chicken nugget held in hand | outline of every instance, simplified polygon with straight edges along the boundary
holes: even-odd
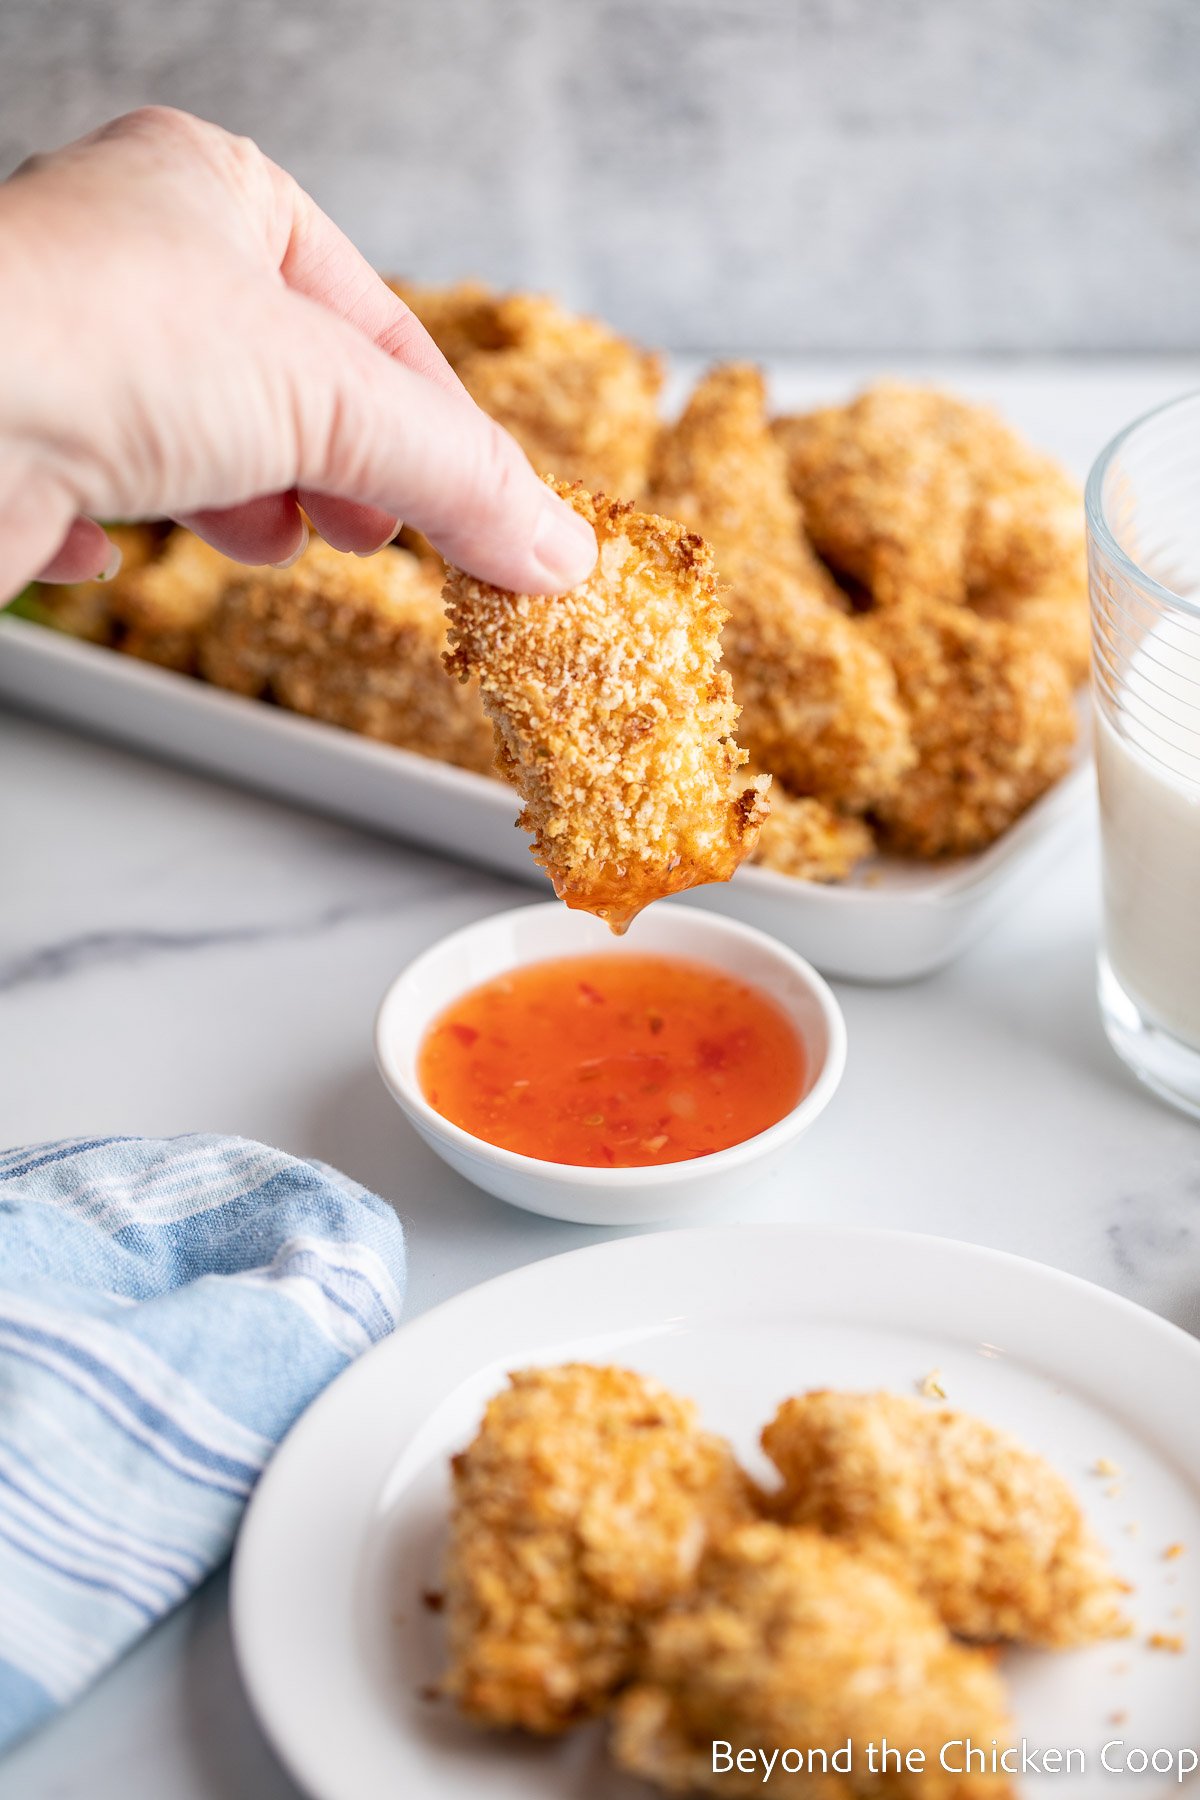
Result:
[[[754,846],[766,807],[766,777],[737,778],[748,756],[732,739],[738,713],[728,675],[718,667],[720,629],[725,617],[710,550],[703,540],[679,525],[574,486],[550,483],[595,529],[600,552],[593,574],[580,586],[558,596],[510,593],[450,568],[444,595],[450,623],[449,671],[464,679],[478,675],[484,707],[495,726],[499,764],[523,797],[522,826],[534,834],[533,853],[568,906],[593,912],[619,933],[651,901],[701,884],[729,879]]]

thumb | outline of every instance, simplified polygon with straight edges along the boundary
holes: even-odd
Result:
[[[302,313],[301,327],[285,352],[289,410],[297,431],[295,485],[307,490],[379,508],[421,530],[448,561],[493,584],[525,593],[560,592],[586,579],[598,553],[592,528],[539,479],[516,442],[466,396],[391,358],[348,323],[300,295],[288,295],[286,304]]]

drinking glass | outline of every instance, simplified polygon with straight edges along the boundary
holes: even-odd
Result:
[[[1200,397],[1199,392],[1173,401],[1128,426],[1100,455],[1089,477],[1086,497],[1103,875],[1103,937],[1099,963],[1099,994],[1104,1027],[1116,1052],[1142,1081],[1181,1109],[1200,1117]]]

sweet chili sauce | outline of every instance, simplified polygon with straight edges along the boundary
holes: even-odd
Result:
[[[796,1104],[804,1092],[805,1056],[801,1039],[782,1009],[761,989],[702,963],[647,953],[546,959],[469,990],[433,1022],[419,1050],[419,1079],[426,1099],[444,1117],[493,1145],[553,1162],[590,1166],[643,1166],[691,1159],[743,1142],[777,1121]]]

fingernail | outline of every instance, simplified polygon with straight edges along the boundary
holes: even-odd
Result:
[[[118,573],[122,565],[122,552],[116,544],[110,544],[109,555],[104,567],[96,578],[101,581],[111,581]]]
[[[557,592],[580,584],[590,573],[596,561],[597,547],[594,532],[587,522],[560,500],[552,499],[544,509],[535,534],[533,549],[535,558]]]
[[[372,548],[366,550],[354,551],[355,555],[363,559],[377,555],[384,548],[390,546],[402,528],[402,522],[398,518],[393,524],[386,536]]]
[[[293,553],[286,558],[270,565],[277,569],[285,570],[294,565],[299,559],[307,548],[310,540],[310,531],[306,522],[301,520],[301,535],[297,546]]]

